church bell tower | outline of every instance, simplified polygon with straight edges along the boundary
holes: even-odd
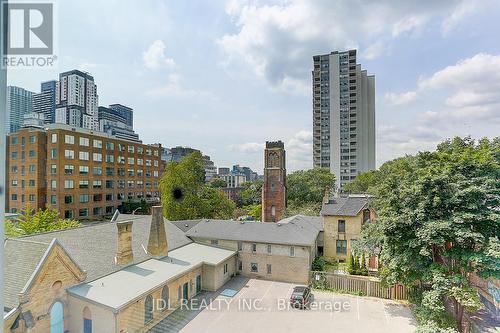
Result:
[[[264,168],[264,183],[262,189],[262,222],[276,222],[282,219],[283,217],[286,206],[286,172],[284,143],[282,141],[270,142],[266,142]]]

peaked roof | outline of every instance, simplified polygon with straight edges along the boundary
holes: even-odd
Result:
[[[243,222],[228,220],[200,220],[186,231],[186,235],[190,237],[196,237],[212,239],[218,239],[242,241],[291,245],[313,246],[319,233],[322,229],[322,218],[298,215],[280,221],[276,223],[266,222],[255,222],[247,221]],[[178,221],[173,224],[183,226],[183,221]]]
[[[88,226],[32,235],[16,239],[20,240],[44,243],[49,243],[54,237],[61,244],[70,256],[87,274],[86,281],[91,281],[102,276],[118,270],[123,267],[115,264],[115,259],[117,247],[117,230],[116,221],[133,220],[132,231],[132,246],[134,258],[134,263],[141,262],[151,257],[143,250],[147,248],[151,219],[151,215],[134,215],[120,214],[114,222],[105,222]],[[192,242],[182,231],[166,220],[165,225],[169,249],[171,250]],[[5,270],[9,270],[8,265]]]
[[[351,196],[345,197],[332,198],[326,203],[324,203],[320,214],[328,216],[354,216],[358,215],[361,210],[367,207],[370,202],[372,198],[367,196]]]
[[[6,239],[4,242],[4,289],[4,308],[11,309],[15,308],[19,303],[19,294],[27,284],[31,277],[35,273],[36,269],[44,256],[49,252],[50,242],[39,242],[22,239]]]

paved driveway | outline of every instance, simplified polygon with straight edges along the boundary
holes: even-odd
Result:
[[[416,323],[411,313],[410,309],[395,302],[372,298],[313,291],[313,301],[309,310],[294,309],[288,306],[288,300],[294,284],[242,278],[238,277],[231,280],[224,288],[232,288],[240,291],[234,296],[230,297],[219,295],[220,291],[215,293],[204,293],[189,305],[196,309],[179,309],[166,318],[153,332],[169,332],[196,333],[203,332],[216,333],[253,332],[257,333],[264,332],[331,332],[356,333],[361,332],[380,333],[395,332],[399,333],[414,332]]]

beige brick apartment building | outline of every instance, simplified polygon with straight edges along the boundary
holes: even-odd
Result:
[[[28,205],[36,209],[48,206],[58,210],[63,218],[90,219],[112,214],[125,201],[144,200],[155,202],[159,200],[160,154],[161,146],[151,146],[136,142],[119,139],[106,134],[59,124],[51,124],[44,128],[25,128],[8,136],[7,153],[7,211],[13,213],[21,211]]]

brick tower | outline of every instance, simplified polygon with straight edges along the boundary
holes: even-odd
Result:
[[[264,183],[262,189],[262,222],[275,222],[282,219],[286,205],[286,175],[284,142],[280,141],[275,142],[266,142],[265,154],[264,179]]]

